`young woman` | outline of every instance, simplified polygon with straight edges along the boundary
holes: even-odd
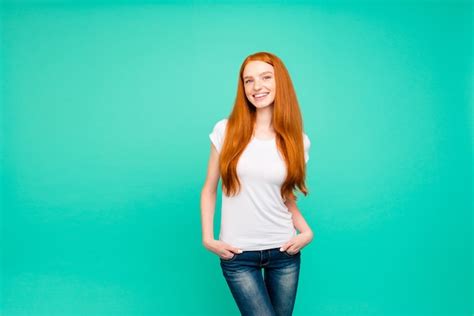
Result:
[[[242,315],[291,315],[294,307],[298,283],[302,248],[312,241],[313,233],[296,205],[296,187],[306,196],[308,192],[305,185],[306,163],[309,158],[310,139],[303,131],[302,118],[293,85],[287,70],[282,61],[276,55],[266,52],[260,52],[248,56],[240,67],[236,99],[231,115],[216,122],[210,137],[212,144],[206,180],[201,195],[201,214],[203,246],[219,256],[223,274]],[[222,211],[219,240],[214,239],[213,225],[218,181],[222,178]]]

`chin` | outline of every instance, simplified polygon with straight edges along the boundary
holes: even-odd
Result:
[[[268,104],[259,104],[255,105],[255,104],[253,105],[257,108],[264,108],[270,106],[274,105],[272,104],[274,103],[270,103]]]

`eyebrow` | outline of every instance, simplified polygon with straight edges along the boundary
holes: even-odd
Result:
[[[267,73],[274,74],[270,71],[266,71],[262,73],[261,72],[260,76],[266,74]],[[248,78],[252,78],[252,76],[245,76],[244,79]]]

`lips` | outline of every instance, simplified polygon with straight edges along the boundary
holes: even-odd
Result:
[[[267,97],[270,93],[271,92],[267,92],[263,93],[258,93],[253,95],[253,97],[255,100],[256,101],[261,101]]]

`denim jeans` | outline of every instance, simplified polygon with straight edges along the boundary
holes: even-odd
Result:
[[[278,247],[273,249],[250,251],[245,251],[239,254],[234,254],[233,258],[227,259],[219,258],[223,274],[240,311],[243,316],[288,316],[292,315],[295,302],[298,283],[300,267],[301,255],[300,251],[295,254],[290,254],[287,252],[281,252]],[[262,277],[262,267],[264,274]]]

